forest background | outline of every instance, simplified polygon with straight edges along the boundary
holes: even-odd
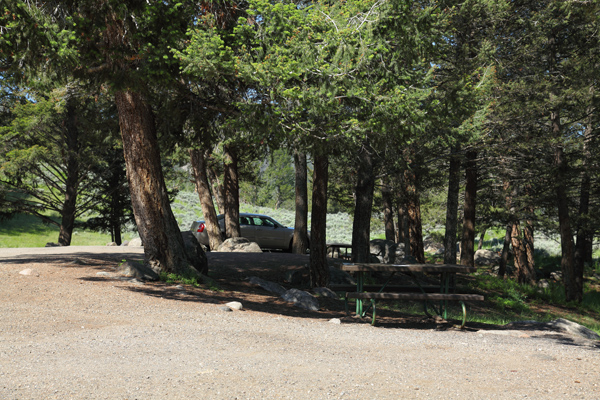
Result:
[[[186,179],[175,178],[181,166],[192,177],[212,240],[223,240],[214,232],[216,211],[225,213],[227,237],[239,236],[240,197],[253,205],[289,206],[292,184],[296,232],[294,251],[310,249],[312,286],[327,286],[329,278],[325,257],[327,211],[346,211],[354,216],[349,227],[355,261],[367,261],[373,211],[381,213],[385,238],[404,244],[417,261],[424,262],[423,226],[443,227],[444,262],[474,265],[476,234],[494,228],[503,233],[499,275],[504,276],[510,253],[518,282],[533,285],[538,279],[535,262],[535,231],[560,240],[560,266],[567,301],[583,301],[586,269],[594,271],[594,239],[598,234],[599,177],[597,143],[598,131],[598,1],[330,1],[326,2],[210,1],[1,1],[0,67],[2,83],[0,114],[0,211],[5,218],[25,213],[60,226],[58,243],[69,246],[78,219],[85,216],[87,228],[107,230],[118,243],[124,226],[134,222],[143,241],[147,263],[159,270],[179,272],[200,267],[184,248],[171,204],[177,189],[190,189]],[[51,211],[60,215],[59,222],[48,217]],[[311,241],[306,239],[310,221]]]

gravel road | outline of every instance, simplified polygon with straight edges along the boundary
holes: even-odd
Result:
[[[240,300],[233,292],[216,293],[214,298],[189,288],[144,284],[117,279],[111,272],[120,259],[142,257],[142,249],[111,247],[72,248],[0,249],[0,399],[394,399],[405,398],[466,399],[600,399],[600,346],[595,342],[537,331],[449,330],[384,328],[355,323],[334,323],[328,318],[310,318],[252,310],[251,303],[242,311],[225,312],[220,307],[222,302]],[[28,268],[30,275],[19,274]]]

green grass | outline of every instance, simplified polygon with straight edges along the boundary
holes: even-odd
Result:
[[[43,223],[40,219],[29,215],[19,215],[11,219],[0,221],[0,248],[44,247],[49,242],[58,242],[59,230],[58,226]],[[109,234],[79,229],[75,229],[73,233],[71,245],[76,246],[99,245],[105,245],[112,240]],[[126,231],[123,235],[123,240],[129,240],[137,235]]]
[[[560,318],[564,318],[578,323],[600,334],[600,285],[596,282],[587,284],[585,289],[582,303],[566,302],[563,286],[557,283],[550,283],[548,288],[539,288],[535,286],[520,284],[511,279],[504,279],[488,275],[482,274],[469,276],[466,282],[459,286],[458,291],[462,293],[475,293],[484,295],[486,300],[482,303],[474,303],[468,311],[468,321],[498,325],[503,325],[515,321],[532,320],[547,322]],[[394,310],[409,314],[419,315],[423,313],[421,304],[417,302],[390,302],[383,304],[379,308]],[[451,303],[448,309],[448,318],[458,320],[462,319],[462,313],[459,305]]]

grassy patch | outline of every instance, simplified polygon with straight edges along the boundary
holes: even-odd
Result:
[[[0,248],[44,247],[49,242],[58,242],[59,230],[58,226],[43,223],[40,219],[29,215],[18,215],[11,219],[0,221]],[[112,240],[109,234],[79,229],[75,229],[73,233],[71,245],[75,246],[104,245]],[[129,240],[138,235],[126,231],[123,235],[123,240]]]
[[[197,277],[193,276],[184,276],[173,273],[160,272],[160,281],[170,284],[181,284],[190,285],[199,288],[205,288],[209,290],[214,291],[221,292],[222,290],[216,283],[214,280],[210,279],[208,280],[209,284],[208,285],[204,285],[198,281]]]

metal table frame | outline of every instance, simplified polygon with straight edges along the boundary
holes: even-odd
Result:
[[[416,286],[420,288],[423,293],[426,293],[421,286],[416,278],[415,273],[423,273],[440,274],[440,293],[445,294],[450,293],[452,278],[456,273],[469,273],[476,272],[476,268],[459,265],[447,264],[387,264],[365,263],[344,263],[340,267],[344,272],[356,272],[356,292],[363,292],[365,273],[370,272],[389,272],[390,274],[387,280],[382,286],[378,293],[384,292],[385,288],[393,277],[398,272],[407,273],[412,279]],[[356,315],[364,317],[371,307],[375,306],[375,301],[371,298],[371,305],[365,310],[362,299],[356,298]],[[433,307],[436,314],[442,316],[445,320],[447,317],[447,300],[440,301],[438,310]],[[430,316],[427,307],[427,301],[424,301],[424,305],[425,313]],[[465,314],[464,303],[461,302],[463,306],[463,314]]]

